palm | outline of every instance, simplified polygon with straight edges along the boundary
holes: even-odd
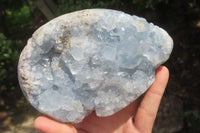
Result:
[[[156,75],[156,80],[150,88],[149,88],[141,102],[140,101],[141,98],[139,98],[135,101],[122,110],[115,114],[111,116],[107,117],[97,117],[94,112],[83,120],[83,122],[82,122],[77,125],[73,126],[69,124],[67,124],[61,123],[43,116],[39,117],[36,119],[34,125],[37,130],[47,133],[81,133],[141,133],[139,132],[146,133],[150,133],[152,130],[153,124],[156,116],[160,101],[164,92],[168,80],[169,74],[169,73],[166,67],[159,67],[157,72]]]
[[[83,122],[77,125],[76,126],[79,131],[84,131],[90,133],[114,133],[112,132],[121,133],[126,129],[128,129],[129,124],[133,125],[132,124],[132,118],[134,115],[136,111],[139,100],[136,100],[136,101],[132,103],[128,106],[122,110],[115,114],[111,116],[107,117],[97,117],[95,113],[94,112],[85,119],[84,120]]]

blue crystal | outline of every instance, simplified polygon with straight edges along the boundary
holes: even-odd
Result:
[[[97,115],[102,117],[111,115],[122,109],[146,91],[155,79],[155,71],[157,67],[168,59],[172,50],[173,42],[167,32],[157,26],[147,22],[144,18],[130,15],[119,11],[104,9],[90,9],[71,13],[61,16],[52,20],[38,29],[29,40],[21,54],[18,67],[18,74],[20,85],[24,94],[31,104],[39,111],[57,120],[64,122],[77,123],[83,120],[89,114],[95,110]]]

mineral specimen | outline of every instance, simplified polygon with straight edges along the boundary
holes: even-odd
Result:
[[[38,29],[29,40],[21,54],[18,67],[18,74],[20,85],[26,97],[33,106],[39,111],[57,120],[64,122],[76,123],[80,122],[89,114],[95,110],[97,115],[102,117],[111,115],[125,107],[146,91],[149,86],[154,82],[155,76],[155,69],[169,58],[173,46],[173,42],[167,32],[157,26],[147,22],[144,18],[129,15],[119,11],[104,9],[89,9],[70,13],[59,17],[52,20]]]

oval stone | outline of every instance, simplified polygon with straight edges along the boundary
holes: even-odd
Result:
[[[142,18],[124,13],[119,11],[104,9],[89,9],[63,15],[52,20],[41,27],[34,33],[23,50],[19,59],[18,72],[18,76],[20,85],[24,94],[30,103],[39,111],[50,117],[62,122],[79,123],[88,115],[94,110],[98,116],[103,117],[111,115],[117,112],[125,107],[145,92],[154,81],[155,77],[155,71],[157,67],[168,59],[173,47],[173,41],[167,32]]]

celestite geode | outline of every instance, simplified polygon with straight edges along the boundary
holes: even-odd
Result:
[[[18,67],[18,74],[20,85],[26,97],[33,106],[39,111],[57,120],[64,122],[77,123],[81,121],[95,109],[97,116],[107,116],[112,115],[126,106],[146,91],[153,82],[155,78],[155,71],[157,67],[168,59],[173,47],[173,42],[167,32],[157,26],[147,22],[144,18],[129,15],[119,11],[104,9],[89,9],[66,14],[52,20],[38,29],[29,40],[21,54]]]

